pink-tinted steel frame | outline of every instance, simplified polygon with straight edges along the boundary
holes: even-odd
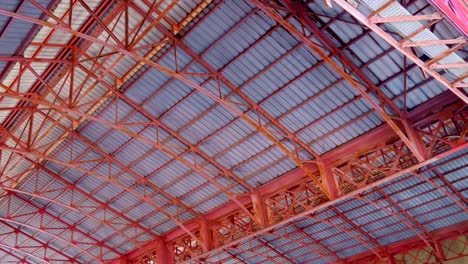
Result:
[[[29,60],[31,61],[24,61],[27,62],[31,62],[37,59],[37,60],[41,60],[39,58],[35,58],[33,59],[33,58]],[[442,154],[444,155],[439,155],[439,157],[442,157],[448,155],[447,151],[446,153]],[[54,62],[55,64],[55,62],[59,63],[63,62],[59,60],[57,61],[52,61],[52,60],[49,62]],[[273,185],[278,183],[279,182],[275,182],[268,186],[275,186]],[[77,36],[83,37],[83,35],[79,35],[79,33]],[[93,41],[96,39],[91,39],[89,40]],[[454,152],[452,151],[454,150],[450,151],[448,152],[450,153]],[[426,160],[425,163],[428,163]],[[178,77],[176,76],[175,76],[176,78]],[[224,210],[226,210],[225,208]],[[128,30],[127,31],[128,33]]]

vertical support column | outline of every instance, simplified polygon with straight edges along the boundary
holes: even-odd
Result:
[[[264,202],[262,198],[257,191],[251,193],[251,198],[253,206],[254,214],[254,215],[257,219],[257,223],[260,223],[262,229],[268,226],[269,224],[268,214],[267,213]]]
[[[172,253],[167,244],[162,240],[161,239],[158,243],[157,250],[157,264],[173,264],[175,263],[173,254]]]
[[[441,260],[441,262],[445,260],[445,256],[444,251],[440,243],[440,241],[436,240],[435,239],[434,244],[435,251],[436,257],[437,257],[440,262]]]
[[[418,152],[416,156],[421,156],[425,159],[429,158],[425,150],[423,141],[422,140],[418,135],[411,124],[406,120],[401,120],[402,123],[409,138],[411,142],[414,142],[414,147],[415,145],[414,151]]]
[[[201,241],[203,244],[202,246],[205,251],[209,251],[210,250],[213,248],[213,240],[212,231],[209,226],[207,220],[204,218],[203,217],[200,221],[200,229]]]
[[[330,194],[332,199],[334,199],[340,196],[341,192],[335,177],[331,168],[332,167],[328,165],[318,164],[320,172],[324,177],[322,178],[323,184]]]

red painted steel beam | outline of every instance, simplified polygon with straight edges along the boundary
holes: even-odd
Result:
[[[391,128],[387,125],[383,125],[379,127],[323,155],[323,159],[329,164],[336,163],[344,163],[357,153],[361,153],[370,147],[381,143],[390,141],[394,139],[395,135]],[[454,96],[450,93],[445,93],[424,104],[421,105],[409,113],[409,118],[414,123],[418,122],[425,124],[432,122],[436,119],[437,115],[428,115],[434,111],[439,111],[441,107],[445,107],[446,103],[450,104],[454,102],[453,100]],[[296,169],[274,180],[259,187],[257,191],[262,198],[277,192],[286,186],[292,186],[300,182],[304,181],[304,174],[301,169]],[[215,220],[234,211],[236,207],[231,203],[210,213],[205,216],[208,220]],[[173,239],[183,234],[178,230],[166,234],[167,240]],[[312,172],[317,173],[319,169],[313,164],[309,164],[309,168]],[[195,225],[192,223],[187,224],[194,229]],[[455,105],[455,108],[462,106],[461,104]],[[248,204],[248,199],[243,201]]]
[[[274,224],[266,228],[256,232],[255,231],[247,233],[242,237],[232,242],[218,246],[217,249],[221,249],[253,237],[262,233],[273,229],[286,223],[293,221],[316,211],[327,207],[336,203],[355,196],[365,191],[376,187],[384,183],[395,179],[408,173],[423,167],[435,161],[457,152],[468,147],[467,143],[463,139],[458,146],[453,145],[453,148],[432,154],[430,158],[423,162],[418,163],[416,162],[411,165],[407,166],[387,175],[381,179],[377,179],[373,182],[369,182],[359,187],[354,191],[350,191],[346,194],[332,201],[326,202],[310,207],[312,209],[306,209],[291,217],[287,216],[285,220],[281,221],[277,224]],[[421,122],[425,124],[425,126],[432,125],[436,122],[442,122],[448,118],[446,114],[457,109],[455,106],[451,108],[449,107],[447,111],[435,114],[430,117],[422,117]],[[204,253],[198,256],[201,257],[207,256],[210,253]],[[421,123],[416,130],[418,130],[424,127]],[[352,161],[354,158],[348,156],[348,160]],[[348,161],[342,160],[340,162],[346,162]],[[443,115],[445,118],[440,119]],[[467,129],[466,125],[463,126]],[[339,157],[338,153],[337,157]]]
[[[402,46],[402,43],[398,41],[392,36],[386,32],[377,24],[359,10],[345,0],[333,0],[336,4],[345,10],[358,21],[378,35],[412,61],[427,73],[455,94],[466,103],[468,103],[468,97],[465,91],[463,90],[466,85],[463,81],[466,77],[466,75],[460,79],[453,82],[448,80],[441,74],[432,68],[429,62],[435,63],[443,57],[435,58],[427,62],[423,61],[411,50]],[[456,51],[458,48],[463,47],[466,41],[462,44],[460,44],[456,47],[451,49],[452,52]],[[441,55],[444,56],[448,56],[448,52]],[[420,30],[424,30],[423,26]]]
[[[438,8],[451,22],[463,32],[465,36],[468,36],[468,7],[466,2],[462,0],[430,0],[430,2]]]

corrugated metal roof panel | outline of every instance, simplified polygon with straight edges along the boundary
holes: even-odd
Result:
[[[237,1],[235,2],[223,2],[219,7],[215,9],[211,15],[207,16],[202,26],[196,27],[185,39],[184,43],[197,53],[199,53],[203,51],[215,41],[219,39],[227,30],[233,26],[252,9],[245,1]],[[217,58],[221,58],[223,56],[214,56]],[[211,62],[216,65],[215,61],[210,61]],[[230,56],[227,52],[225,56]]]
[[[468,219],[468,213],[459,211],[458,207],[452,206],[444,210],[444,214],[437,214],[440,218],[428,224],[426,222],[425,226],[428,230],[429,231],[433,231],[442,228],[466,222]]]
[[[213,197],[197,206],[193,209],[196,210],[197,212],[204,213],[202,214],[209,212],[214,209],[228,202],[229,200],[229,198],[223,193],[221,193]]]
[[[368,248],[362,245],[360,245],[355,247],[343,250],[338,253],[340,257],[347,257],[355,255],[357,255],[360,253],[361,253],[365,252],[369,250]]]
[[[193,173],[189,175],[178,181],[167,188],[166,191],[174,197],[179,197],[184,195],[193,190],[197,189],[201,185],[208,181],[199,175],[199,174]],[[192,204],[205,198],[209,193],[205,193],[201,190],[198,192],[193,193],[184,199],[185,202],[192,201],[192,202],[188,204]],[[203,192],[204,194],[200,196],[200,192]]]
[[[256,161],[253,161],[235,170],[240,172],[238,174],[242,175],[250,171],[256,173],[250,175],[246,182],[252,186],[257,187],[264,184],[285,173],[297,167],[296,163],[288,158],[284,159],[279,159],[279,158],[271,162],[262,164]],[[276,146],[274,150],[277,150]],[[249,165],[249,167],[246,166]]]
[[[177,224],[175,222],[171,221],[167,221],[159,225],[152,229],[158,234],[163,234],[177,227]]]

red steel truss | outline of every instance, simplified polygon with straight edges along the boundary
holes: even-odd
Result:
[[[342,78],[325,89],[329,89],[343,81],[351,85],[359,94],[352,102],[364,98],[382,118],[385,124],[321,156],[307,143],[281,123],[281,119],[273,116],[262,106],[266,99],[256,103],[244,90],[261,72],[239,87],[223,75],[223,71],[250,50],[245,50],[220,69],[215,69],[204,56],[212,47],[199,54],[187,45],[179,33],[193,28],[188,27],[204,9],[214,12],[224,1],[202,1],[178,23],[167,15],[178,2],[163,5],[164,1],[140,1],[150,8],[146,11],[134,1],[105,1],[93,10],[85,0],[69,1],[69,9],[60,17],[34,0],[25,0],[43,12],[49,21],[0,8],[0,15],[50,29],[44,43],[29,43],[38,47],[33,57],[0,56],[0,61],[19,64],[18,76],[9,84],[0,83],[0,96],[19,101],[16,106],[2,106],[0,111],[10,113],[0,128],[0,157],[2,161],[0,184],[1,205],[4,209],[1,217],[0,250],[21,262],[55,263],[78,262],[81,257],[95,262],[142,263],[203,262],[221,250],[240,263],[248,263],[241,251],[260,255],[269,263],[295,263],[292,259],[260,236],[266,235],[300,244],[321,258],[331,257],[335,263],[437,263],[467,256],[466,224],[456,229],[431,231],[378,187],[406,175],[422,180],[441,192],[464,212],[468,213],[466,197],[438,171],[440,164],[430,165],[467,148],[468,116],[465,76],[450,81],[441,72],[445,70],[466,68],[466,64],[441,64],[442,59],[466,46],[465,35],[454,39],[428,42],[411,42],[409,37],[399,41],[381,27],[385,24],[413,20],[429,21],[419,32],[443,20],[440,14],[399,17],[379,16],[393,1],[366,17],[347,0],[326,1],[332,5],[338,5],[368,28],[356,41],[372,32],[380,36],[392,46],[382,57],[396,49],[405,55],[405,72],[418,67],[451,90],[410,111],[406,110],[406,84],[403,110],[379,88],[398,76],[392,76],[377,85],[362,70],[372,62],[358,66],[342,51],[353,42],[338,46],[325,32],[335,20],[317,25],[311,10],[295,1],[250,1],[256,8],[243,21],[262,12],[278,23],[254,43],[253,47],[279,27],[284,28],[301,43],[273,62],[262,73],[299,47],[307,47],[323,60],[277,90],[277,94],[296,80],[324,64],[329,65]],[[221,105],[236,117],[219,131],[239,119],[244,121],[272,142],[270,149],[276,147],[299,168],[256,189],[243,178],[217,161],[222,152],[213,157],[199,148],[210,136],[194,145],[179,132],[202,119],[202,115],[177,130],[172,129],[162,121],[166,114],[156,118],[145,107],[151,97],[140,103],[130,98],[124,91],[137,83],[152,68],[172,77],[161,89],[178,80],[193,89],[175,107],[197,92],[216,102],[209,110]],[[191,170],[172,182],[195,172],[229,199],[228,204],[203,215],[184,202],[182,197],[174,197],[133,168],[150,152],[126,165],[113,155],[132,141],[139,141],[168,157],[170,161],[150,174],[158,173],[171,164],[179,162]],[[384,246],[338,209],[337,205],[349,199],[358,200],[386,212],[415,233],[415,237]],[[357,256],[342,258],[321,240],[310,237],[313,242],[298,241],[296,236],[309,237],[296,223],[301,219],[309,219],[325,224],[361,242],[368,250]],[[126,214],[133,208],[117,209],[110,205],[128,193],[139,199],[138,205],[147,205],[178,226],[166,235],[155,232],[155,227],[141,224],[150,214],[135,220]],[[443,56],[424,62],[414,54],[413,48],[429,45],[455,45]],[[64,178],[66,174],[84,174],[77,183],[89,176],[104,183],[91,194]],[[115,131],[132,139],[111,154],[98,146]],[[49,211],[31,200],[77,212],[83,217],[72,224],[64,220],[64,214]],[[79,133],[97,123],[110,130],[93,141]],[[104,203],[95,194],[107,184],[120,188],[120,193]],[[89,19],[78,29],[72,25],[72,15],[79,7],[85,10]],[[325,208],[349,225],[344,226],[314,214]],[[174,53],[174,67],[163,66],[162,58],[153,55]],[[194,60],[180,69],[177,51],[183,51]],[[144,38],[157,30],[162,36],[159,42],[144,45]],[[53,43],[48,40],[61,32],[72,37],[67,43]],[[100,240],[92,234],[100,228],[108,228],[114,233]],[[128,243],[140,248],[127,255],[115,249]],[[21,89],[24,76],[34,78],[35,84],[27,92]],[[38,55],[43,48],[57,51],[57,58],[42,58]],[[93,230],[84,231],[79,225],[89,220],[99,223]],[[249,249],[241,249],[242,243],[253,239],[260,244]],[[111,119],[95,112],[100,107],[116,114]],[[117,24],[110,24],[115,19],[123,21],[123,36],[116,33]],[[293,227],[297,233],[277,234],[281,226]],[[99,98],[88,99],[88,95],[98,88],[104,91]],[[131,67],[119,74],[118,65],[131,60]],[[141,20],[130,23],[130,9],[139,14]],[[202,65],[206,72],[187,72],[195,64]],[[214,92],[204,85],[213,80],[219,83]],[[39,184],[44,173],[52,180],[46,186]],[[131,116],[140,113],[146,121],[132,122]],[[372,200],[368,193],[382,195],[382,203]],[[193,81],[194,76],[208,77],[201,85]],[[46,138],[54,134],[55,128],[62,133],[51,142]],[[37,62],[48,66],[44,73],[36,69]],[[133,110],[125,116],[119,114],[127,105]],[[124,239],[114,248],[110,241],[119,237]],[[54,164],[63,167],[58,173],[49,168]],[[28,190],[17,188],[25,183],[35,187]],[[260,248],[268,248],[274,255],[259,252]],[[48,239],[46,243],[32,234],[40,234]],[[233,91],[223,95],[222,85]],[[144,133],[149,131],[157,131],[149,138]],[[435,175],[432,179],[422,175],[429,172]],[[156,196],[163,197],[166,202],[163,206]],[[18,169],[22,161],[29,167]],[[78,149],[80,144],[86,147],[85,152]],[[146,240],[134,239],[147,234]],[[80,251],[72,257],[68,251]],[[78,49],[77,41],[85,41]],[[407,67],[407,59],[415,63]],[[96,153],[97,157],[89,158],[90,153]],[[128,175],[134,180],[130,185]]]
[[[265,204],[267,228],[262,228],[241,211],[237,210],[220,218],[213,219],[210,228],[212,232],[213,241],[210,241],[214,249],[227,247],[273,229],[279,225],[291,222],[296,219],[359,194],[384,183],[395,179],[405,174],[414,172],[436,160],[438,160],[467,147],[466,136],[468,129],[466,106],[462,103],[448,108],[432,116],[423,118],[413,125],[414,132],[424,144],[424,149],[428,157],[425,161],[419,162],[411,152],[398,138],[392,137],[387,140],[385,144],[379,142],[372,147],[367,146],[349,156],[339,150],[329,155],[342,155],[346,158],[330,164],[337,180],[338,187],[344,195],[334,200],[329,200],[310,180],[304,179],[298,184],[283,189],[280,185],[272,186],[263,192],[266,194],[259,199]],[[176,256],[182,260],[189,259],[188,256],[198,258],[205,255],[201,247],[188,237],[183,236],[170,242],[174,246]],[[408,228],[414,228],[408,222]],[[409,216],[401,216],[402,220]],[[253,212],[253,205],[251,203],[250,207]],[[416,222],[409,219],[404,221]],[[378,131],[373,133],[378,136]],[[466,208],[466,203],[462,208]],[[429,232],[425,232],[426,237]]]
[[[448,69],[467,69],[466,63],[460,63],[448,64],[440,63],[443,59],[466,46],[466,37],[463,35],[458,38],[443,41],[423,42],[415,42],[410,39],[416,35],[429,28],[439,22],[443,20],[442,15],[437,12],[432,15],[408,16],[380,17],[383,11],[397,1],[389,0],[379,9],[367,16],[345,0],[335,0],[334,2],[353,16],[360,22],[389,43],[431,76],[437,80],[454,93],[467,104],[468,98],[464,90],[467,86],[466,79],[466,73],[454,80],[447,79],[441,72]],[[421,21],[428,22],[410,35],[400,40],[395,39],[395,37],[385,31],[381,26],[391,23],[406,22],[409,21]],[[413,47],[430,46],[445,45],[448,44],[456,44],[451,48],[437,57],[427,61],[421,60],[414,52]]]

